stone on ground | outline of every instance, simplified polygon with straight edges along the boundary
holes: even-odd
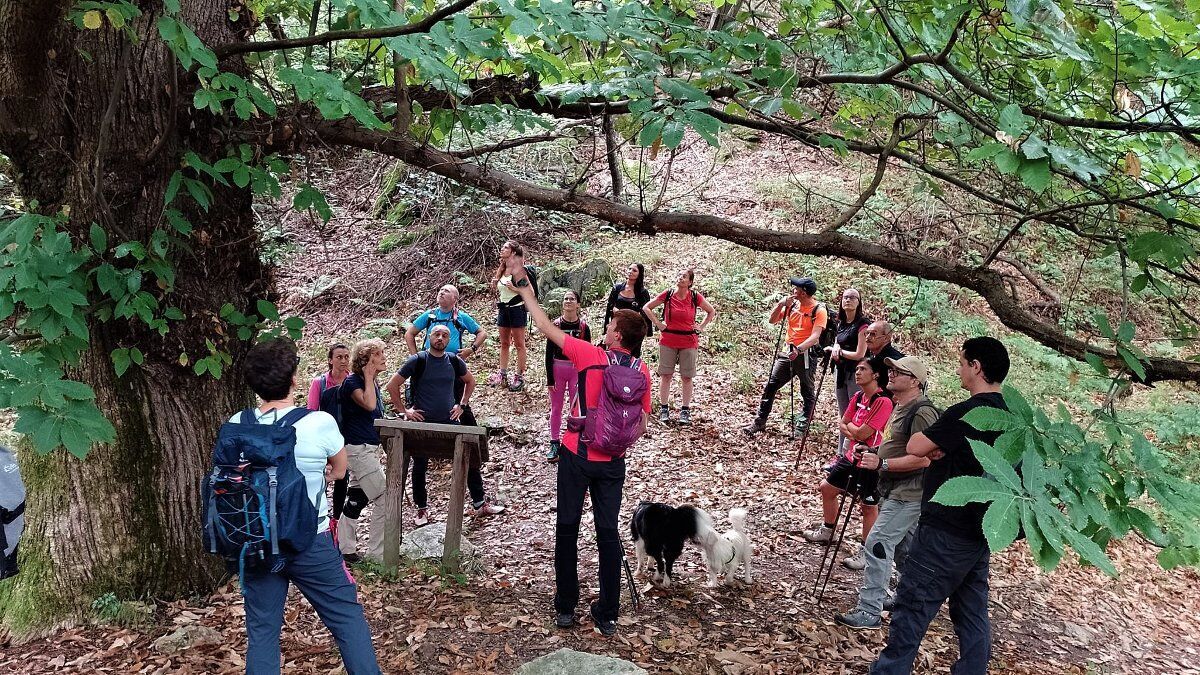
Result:
[[[415,529],[404,532],[400,553],[402,558],[412,560],[435,559],[440,560],[442,556],[447,524],[443,522],[437,522]],[[460,545],[461,556],[468,557],[474,554],[474,546],[463,536]]]
[[[647,671],[631,662],[607,656],[597,655],[564,648],[542,656],[525,664],[516,670],[514,675],[581,675],[585,673],[589,675],[647,675]]]

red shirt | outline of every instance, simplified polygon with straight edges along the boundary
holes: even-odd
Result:
[[[664,302],[663,307],[664,322],[667,327],[667,332],[663,332],[660,338],[660,345],[674,349],[686,349],[699,348],[699,336],[694,333],[682,334],[669,331],[694,331],[696,327],[697,306],[704,301],[704,297],[697,292],[691,291],[681,294],[675,289],[660,293],[656,299]],[[668,291],[671,297],[668,302],[666,298]],[[694,292],[695,299],[691,298]]]
[[[593,366],[609,366],[608,352],[603,348],[567,335],[562,348],[563,355],[572,362],[577,371],[581,372],[586,368]],[[601,393],[603,372],[602,368],[586,371],[585,389],[584,394],[586,403],[589,409],[598,404]],[[644,412],[648,414],[652,411],[652,399],[651,395],[652,383],[649,370],[645,362],[639,360],[640,370],[646,379],[647,385],[642,406]],[[573,453],[578,454],[578,433],[567,429],[562,441],[565,448]],[[588,461],[611,461],[610,456],[589,453]],[[615,347],[613,351],[629,355],[629,351]],[[572,413],[578,415],[578,404],[574,402]]]
[[[865,424],[875,431],[872,435],[864,444],[871,448],[877,448],[883,440],[883,431],[891,415],[893,408],[893,403],[891,399],[881,393],[877,393],[870,401],[863,401],[863,393],[860,391],[855,393],[849,402],[843,420],[858,426]],[[853,449],[854,443],[849,443],[844,454],[849,461],[855,461]]]

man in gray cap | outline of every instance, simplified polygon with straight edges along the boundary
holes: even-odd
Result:
[[[776,324],[786,320],[786,349],[777,354],[763,392],[757,416],[754,421],[743,429],[748,435],[764,431],[777,392],[795,377],[799,378],[804,408],[803,425],[808,425],[816,406],[816,393],[814,383],[814,372],[820,360],[819,350],[813,350],[819,343],[820,337],[829,320],[825,305],[816,302],[814,298],[817,288],[816,282],[810,277],[790,278],[793,293],[776,304],[770,316],[770,324]]]
[[[905,550],[900,544],[911,531],[915,530],[921,510],[924,472],[930,461],[927,457],[908,455],[906,449],[909,439],[915,434],[923,432],[937,420],[939,413],[923,392],[929,374],[925,364],[915,357],[908,356],[898,359],[884,358],[889,370],[887,389],[893,394],[894,407],[877,454],[866,453],[861,456],[860,467],[865,470],[879,470],[878,490],[881,497],[879,514],[862,548],[866,571],[857,606],[852,611],[834,616],[836,623],[858,629],[878,629],[881,625],[881,612],[886,609],[888,585],[893,567],[899,567]]]

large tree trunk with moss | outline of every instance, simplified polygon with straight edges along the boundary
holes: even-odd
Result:
[[[61,451],[40,457],[23,447],[20,460],[28,485],[27,537],[21,542],[23,570],[0,608],[9,626],[25,626],[78,613],[96,596],[111,591],[120,598],[181,595],[211,589],[224,572],[199,546],[199,485],[217,428],[231,412],[249,401],[235,368],[220,380],[194,376],[189,363],[209,355],[206,338],[236,357],[240,352],[236,338],[222,335],[218,310],[227,301],[242,309],[268,292],[271,282],[258,257],[249,191],[218,187],[211,210],[182,209],[195,228],[189,239],[174,246],[178,285],[158,284],[147,274],[142,289],[186,313],[163,337],[139,321],[92,322],[90,347],[71,375],[94,387],[99,407],[116,427],[115,443],[95,446],[83,461]],[[201,154],[223,146],[223,132],[209,115],[189,115],[192,83],[155,33],[160,3],[139,3],[145,13],[133,26],[139,38],[132,40],[107,24],[97,30],[77,30],[65,20],[70,3],[59,0],[0,0],[0,151],[12,160],[21,195],[45,214],[69,208],[69,233],[83,243],[93,223],[100,224],[113,244],[129,241],[148,242],[155,230],[164,229],[164,194],[187,149]],[[206,42],[228,42],[236,37],[223,0],[185,2],[184,18]],[[118,377],[110,353],[115,349],[136,346],[145,354],[144,364]],[[119,268],[132,262],[109,253],[110,261]]]

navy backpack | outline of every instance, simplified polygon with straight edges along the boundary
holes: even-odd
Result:
[[[340,384],[330,386],[328,382],[328,373],[321,375],[320,382],[320,391],[318,403],[319,410],[326,412],[333,416],[340,430],[342,422]]]
[[[297,407],[272,424],[257,424],[255,409],[244,410],[238,421],[222,424],[213,452],[212,467],[202,486],[204,546],[208,552],[222,556],[230,567],[242,575],[246,569],[274,572],[282,570],[289,558],[309,547],[315,537],[318,524],[318,511],[309,498],[305,478],[296,465],[294,454],[296,439],[295,423],[312,411]]]

